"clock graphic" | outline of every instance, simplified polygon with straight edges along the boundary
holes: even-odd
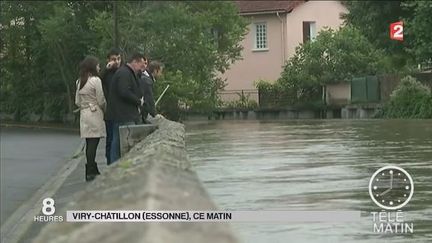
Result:
[[[377,170],[372,176],[369,183],[369,193],[372,200],[380,207],[384,209],[391,210],[396,210],[401,208],[407,204],[413,196],[414,190],[414,184],[412,178],[407,171],[399,167],[395,166],[386,166]]]

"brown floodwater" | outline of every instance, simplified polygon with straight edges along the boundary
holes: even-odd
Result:
[[[432,120],[292,120],[288,121],[225,121],[191,122],[186,124],[188,153],[200,178],[211,196],[222,210],[298,210],[335,211],[339,210],[362,211],[362,216],[359,221],[346,223],[232,223],[233,228],[241,240],[248,243],[309,242],[432,242]],[[402,167],[412,176],[415,187],[414,195],[407,205],[401,209],[405,213],[405,222],[412,222],[414,226],[414,234],[384,234],[374,233],[371,212],[382,211],[371,199],[368,193],[368,185],[373,172],[385,165],[394,165]]]

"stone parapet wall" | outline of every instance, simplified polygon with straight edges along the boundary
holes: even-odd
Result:
[[[166,120],[162,118],[155,121],[159,128],[137,144],[124,156],[116,163],[108,168],[94,181],[87,184],[83,190],[75,195],[73,200],[64,208],[58,210],[55,215],[66,215],[65,210],[217,210],[217,206],[211,199],[195,173],[188,158],[185,145],[185,130],[182,124]],[[48,224],[33,242],[39,243],[68,242],[72,243],[81,242],[98,242],[111,243],[115,242],[130,243],[159,243],[186,243],[238,242],[228,223],[201,223],[195,222],[179,223],[175,222],[155,223],[83,223],[62,222]]]

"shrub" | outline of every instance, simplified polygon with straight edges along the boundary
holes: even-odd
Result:
[[[430,89],[426,86],[422,84],[414,78],[409,75],[401,80],[401,82],[398,86],[392,93],[390,97],[390,101],[386,104],[384,106],[382,110],[378,115],[378,117],[391,118],[432,118],[432,97]]]
[[[255,80],[255,85],[259,92],[259,100],[260,104],[259,104],[261,108],[284,108],[291,105],[298,103],[296,90],[286,88],[281,85],[277,82],[272,82],[264,80]]]
[[[237,94],[239,97],[239,99],[235,101],[227,102],[222,104],[222,107],[238,110],[253,110],[258,108],[258,103],[254,100],[250,99],[250,94],[245,95],[242,91],[242,93],[238,92]]]

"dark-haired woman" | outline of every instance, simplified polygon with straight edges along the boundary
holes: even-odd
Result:
[[[106,133],[104,119],[104,113],[106,102],[103,92],[101,80],[98,76],[100,69],[98,59],[88,55],[80,64],[80,69],[79,78],[76,83],[77,87],[75,102],[80,109],[80,133],[81,137],[86,139],[86,158],[87,162],[85,166],[85,175],[86,181],[90,181],[100,174],[95,160],[97,148],[101,137],[105,137]]]

